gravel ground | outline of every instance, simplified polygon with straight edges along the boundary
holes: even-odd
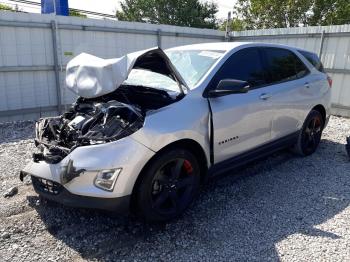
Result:
[[[121,260],[152,261],[157,260],[206,261],[210,260],[235,261],[350,261],[350,163],[344,151],[345,136],[350,134],[350,120],[333,116],[323,136],[319,150],[312,156],[305,158],[299,158],[288,152],[277,153],[266,159],[253,163],[229,176],[213,181],[203,187],[199,198],[191,209],[181,218],[165,225],[146,225],[131,218],[113,217],[102,212],[73,209],[40,200],[28,181],[22,184],[18,179],[18,172],[29,160],[34,147],[32,140],[33,132],[33,122],[24,122],[0,125],[0,261],[110,261]],[[7,190],[17,185],[20,193],[10,198],[1,197]]]

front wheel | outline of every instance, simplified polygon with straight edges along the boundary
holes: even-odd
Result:
[[[320,112],[315,110],[312,110],[307,117],[304,123],[297,142],[294,147],[294,151],[298,154],[302,156],[307,156],[313,154],[316,150],[320,142],[324,125],[324,121],[322,116]]]
[[[138,211],[141,216],[148,221],[160,222],[174,219],[184,212],[194,199],[198,191],[200,182],[200,170],[198,162],[194,155],[188,151],[180,149],[175,149],[164,152],[153,160],[142,176],[141,180],[138,186],[136,197]]]

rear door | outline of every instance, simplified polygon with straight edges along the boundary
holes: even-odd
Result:
[[[295,53],[288,49],[271,47],[262,47],[265,68],[268,73],[267,81],[269,86],[269,91],[266,97],[272,109],[272,125],[271,136],[272,140],[275,140],[293,133],[300,129],[303,123],[308,105],[308,100],[312,97],[312,92],[310,92],[310,79],[308,79],[310,72],[309,70]]]
[[[272,119],[271,109],[267,101],[260,97],[266,92],[266,81],[259,48],[245,48],[234,53],[219,70],[210,83],[208,88],[212,89],[216,88],[220,80],[227,79],[233,79],[247,81],[252,88],[248,93],[240,94],[233,94],[209,99],[212,111],[214,148],[214,162],[217,163],[264,144],[270,140],[270,135]]]

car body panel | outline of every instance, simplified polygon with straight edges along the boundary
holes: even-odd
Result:
[[[214,139],[214,163],[218,163],[248,150],[251,149],[252,145],[257,146],[264,144],[270,141],[272,120],[272,113],[271,115],[269,104],[259,98],[261,94],[261,90],[258,89],[249,91],[247,94],[235,94],[214,98],[209,98],[213,116]]]
[[[290,49],[293,53],[297,55],[308,68],[310,72],[304,77],[299,79],[270,86],[271,90],[269,92],[270,95],[269,102],[273,111],[273,124],[271,132],[271,136],[272,140],[288,135],[302,128],[302,126],[309,112],[317,105],[323,105],[329,115],[330,110],[330,98],[331,90],[328,84],[326,75],[318,71],[301,55],[296,50]]]
[[[322,80],[317,81],[317,83],[313,83],[314,76],[309,75],[301,79],[273,86],[274,89],[271,93],[271,97],[268,101],[273,109],[273,124],[271,132],[271,138],[276,139],[287,135],[301,129],[302,126],[309,112],[317,105],[325,105],[326,111],[329,112],[329,106],[327,100],[330,99],[330,88],[328,87],[326,78]]]
[[[203,149],[206,155],[207,161],[209,163],[210,156],[209,143],[209,109],[207,100],[202,98],[201,93],[197,90],[193,90],[186,95],[183,99],[175,103],[150,113],[146,116],[143,128],[140,129],[131,135],[132,138],[141,143],[152,150],[156,152],[168,145],[174,142],[184,139],[189,139],[198,143]]]
[[[181,75],[179,74],[166,55],[160,48],[152,48],[128,54],[119,58],[109,59],[103,59],[89,54],[83,53],[75,57],[67,64],[66,75],[66,87],[75,94],[85,98],[95,98],[112,92],[118,88],[127,78],[133,68],[144,69],[149,69],[147,61],[144,63],[146,59],[155,58],[164,60],[166,69],[162,67],[161,68],[153,69],[157,71],[168,70],[170,75],[178,82],[179,92],[183,92],[183,87],[188,88]]]

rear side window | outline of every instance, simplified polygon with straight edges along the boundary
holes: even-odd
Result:
[[[260,86],[266,84],[262,63],[259,52],[257,48],[246,48],[235,53],[231,56],[219,70],[217,74],[215,75],[211,84],[214,89],[222,79],[234,79],[243,81],[247,81],[252,88]]]
[[[316,54],[310,52],[299,50],[298,51],[319,71],[325,73],[323,65],[319,58]]]
[[[269,72],[268,77],[268,83],[277,83],[282,82],[289,81],[301,78],[307,75],[310,72],[300,59],[292,52],[288,50],[280,48],[264,48],[265,57],[267,70]]]

